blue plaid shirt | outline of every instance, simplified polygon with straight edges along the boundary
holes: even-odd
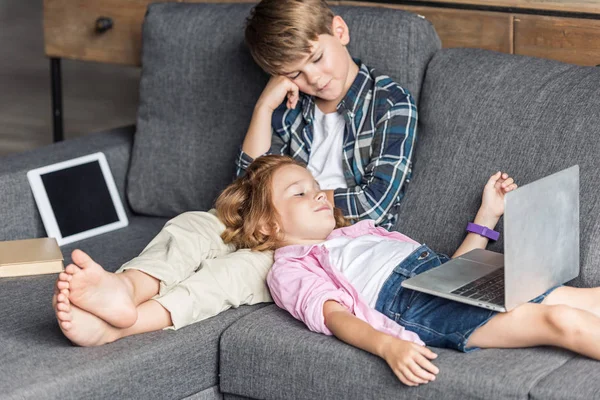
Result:
[[[343,115],[346,124],[343,141],[343,167],[347,188],[334,189],[334,205],[341,209],[345,216],[354,220],[371,219],[378,225],[390,230],[397,222],[397,209],[411,176],[411,161],[415,142],[418,116],[416,104],[410,93],[385,75],[376,76],[374,71],[355,59],[359,67],[359,73],[346,95],[337,107],[337,112]],[[294,109],[287,109],[284,102],[274,111],[272,119],[272,144],[267,154],[288,155],[303,163],[308,164],[313,139],[314,97],[301,93],[300,100]],[[242,176],[253,159],[241,150],[236,162],[238,176]]]

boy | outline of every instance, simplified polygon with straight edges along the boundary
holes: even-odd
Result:
[[[256,104],[251,123],[237,161],[238,175],[242,174],[254,158],[264,154],[286,154],[306,164],[330,199],[350,220],[371,219],[388,230],[396,224],[397,208],[404,194],[404,187],[411,176],[411,161],[417,124],[416,104],[410,94],[386,76],[378,76],[358,60],[353,60],[346,47],[350,40],[348,27],[340,16],[335,16],[324,0],[263,0],[253,9],[246,28],[246,41],[257,64],[272,76]]]
[[[246,40],[257,63],[273,76],[257,103],[238,161],[238,176],[253,159],[267,152],[289,154],[306,163],[325,189],[331,201],[351,219],[369,218],[390,229],[396,221],[396,208],[410,175],[410,163],[416,126],[416,108],[410,95],[387,77],[375,77],[373,71],[353,61],[345,47],[349,40],[348,29],[342,18],[333,14],[324,1],[264,0],[254,8],[246,29]],[[73,262],[60,274],[56,284],[53,305],[61,330],[75,344],[85,346],[101,345],[129,335],[168,328],[177,329],[215,315],[231,307],[272,301],[264,280],[273,262],[272,252],[255,252],[226,245],[220,236],[225,227],[212,210],[208,212],[188,212],[171,219],[139,256],[124,265],[115,273],[107,272],[82,251],[76,249],[72,255]]]

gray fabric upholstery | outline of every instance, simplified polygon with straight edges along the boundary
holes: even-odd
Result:
[[[27,172],[32,169],[100,151],[105,154],[121,198],[127,211],[129,210],[125,196],[125,179],[128,167],[131,144],[134,126],[128,126],[86,136],[40,148],[26,153],[8,156],[3,158],[0,164],[0,215],[2,219],[0,226],[0,240],[13,240],[46,236],[45,231],[27,179]]]
[[[597,158],[600,151],[600,90],[600,68],[582,67],[547,60],[509,55],[474,49],[450,49],[437,52],[428,67],[421,95],[418,137],[415,155],[414,175],[401,206],[397,229],[441,252],[452,254],[464,237],[465,224],[473,219],[480,203],[483,186],[491,174],[499,170],[509,171],[521,185],[579,163],[581,174],[581,276],[572,283],[585,286],[600,286],[600,247],[597,239],[600,233],[600,176],[597,172]],[[502,251],[503,241],[499,240],[490,249]]]
[[[263,306],[245,307],[228,311],[216,317],[177,331],[162,331],[126,338],[98,348],[80,348],[72,346],[59,329],[51,305],[51,301],[56,274],[27,277],[0,279],[0,389],[1,397],[10,399],[30,398],[59,399],[110,398],[179,399],[195,394],[204,398],[219,398],[214,388],[205,393],[200,393],[218,383],[218,342],[221,332],[235,320]],[[137,255],[162,227],[166,219],[134,216],[129,227],[77,243],[62,249],[68,264],[70,249],[77,247],[87,251],[108,270],[114,271],[124,262]]]
[[[183,400],[222,400],[224,397],[220,391],[218,385],[214,385],[216,386],[211,387],[200,392],[187,397]]]
[[[251,8],[250,4],[185,4],[169,3],[150,5],[143,27],[142,75],[140,85],[140,103],[128,190],[128,196],[133,209],[138,213],[159,216],[172,216],[190,210],[204,210],[210,208],[217,195],[234,177],[234,161],[246,132],[254,106],[268,78],[254,63],[243,41],[244,22]],[[405,12],[371,8],[341,7],[334,9],[347,20],[351,33],[350,51],[365,63],[392,77],[412,91],[417,98],[426,64],[441,44],[429,21]],[[392,35],[388,26],[395,26]]]
[[[565,399],[582,400],[596,399],[600,398],[600,372],[598,362],[584,357],[577,356],[566,363],[560,368],[543,378],[532,390],[529,397],[534,400],[561,400]]]
[[[239,396],[225,393],[224,395],[223,393],[223,398],[226,400],[244,400],[251,399],[251,398],[243,396]]]
[[[363,351],[345,344],[335,338],[310,332],[305,326],[273,304],[241,319],[222,334],[220,358],[221,374],[220,386],[221,392],[261,399],[382,399],[386,398],[403,399],[423,398],[436,399],[472,399],[525,398],[538,381],[572,358],[573,354],[565,351],[543,348],[508,350],[486,350],[465,354],[445,349],[432,349],[438,353],[435,363],[441,370],[435,382],[413,388],[406,387],[397,379],[383,360]]]
[[[233,179],[235,158],[244,136],[254,105],[268,79],[254,63],[242,40],[244,20],[251,7],[247,4],[150,4],[143,28],[142,71],[140,85],[140,102],[131,168],[128,179],[128,196],[133,209],[139,213],[158,216],[174,216],[184,211],[209,209],[219,192]]]

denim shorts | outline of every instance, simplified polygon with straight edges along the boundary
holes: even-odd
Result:
[[[497,312],[408,289],[401,287],[402,281],[439,266],[449,260],[448,256],[435,253],[424,244],[413,252],[397,266],[385,282],[378,296],[376,304],[376,309],[408,330],[418,334],[421,340],[428,346],[450,348],[465,352],[476,350],[476,347],[466,348],[469,337],[478,328],[482,326],[492,318]],[[541,303],[548,294],[557,287],[553,287],[543,294],[530,301],[530,303]]]

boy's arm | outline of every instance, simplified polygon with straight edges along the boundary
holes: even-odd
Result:
[[[335,206],[341,209],[346,217],[357,219],[374,219],[375,223],[388,229],[392,227],[392,222],[389,215],[391,209],[403,195],[403,187],[410,173],[412,155],[414,147],[418,116],[416,105],[411,95],[407,93],[405,97],[388,110],[383,118],[376,123],[371,149],[371,159],[366,167],[361,183],[354,187],[335,189],[334,194],[334,200]]]
[[[282,153],[283,147],[283,140],[277,141],[278,137],[272,129],[272,120],[274,111],[279,107],[287,97],[287,100],[285,104],[288,109],[295,108],[299,98],[299,91],[297,86],[288,78],[284,76],[274,76],[269,81],[262,93],[255,106],[249,127],[241,148],[240,153],[236,161],[236,176],[240,176],[244,174],[246,169],[254,159],[268,153]]]
[[[374,329],[371,325],[353,315],[342,305],[334,301],[326,301],[323,307],[323,313],[326,325],[336,337],[346,343],[383,358],[388,364],[399,379],[406,385],[413,386],[435,380],[435,375],[440,371],[429,360],[438,356],[427,348],[411,342],[399,339]]]
[[[263,155],[274,154],[278,154],[282,155],[287,154],[288,145],[280,135],[270,126],[270,148],[265,152],[256,157],[252,157],[247,154],[242,147],[239,152],[238,156],[236,159],[236,179],[244,175],[247,169],[254,160],[256,158]]]
[[[242,145],[242,151],[251,158],[254,159],[266,153],[271,148],[271,136],[272,134],[271,123],[274,110],[268,108],[257,104],[254,110],[250,125]]]

